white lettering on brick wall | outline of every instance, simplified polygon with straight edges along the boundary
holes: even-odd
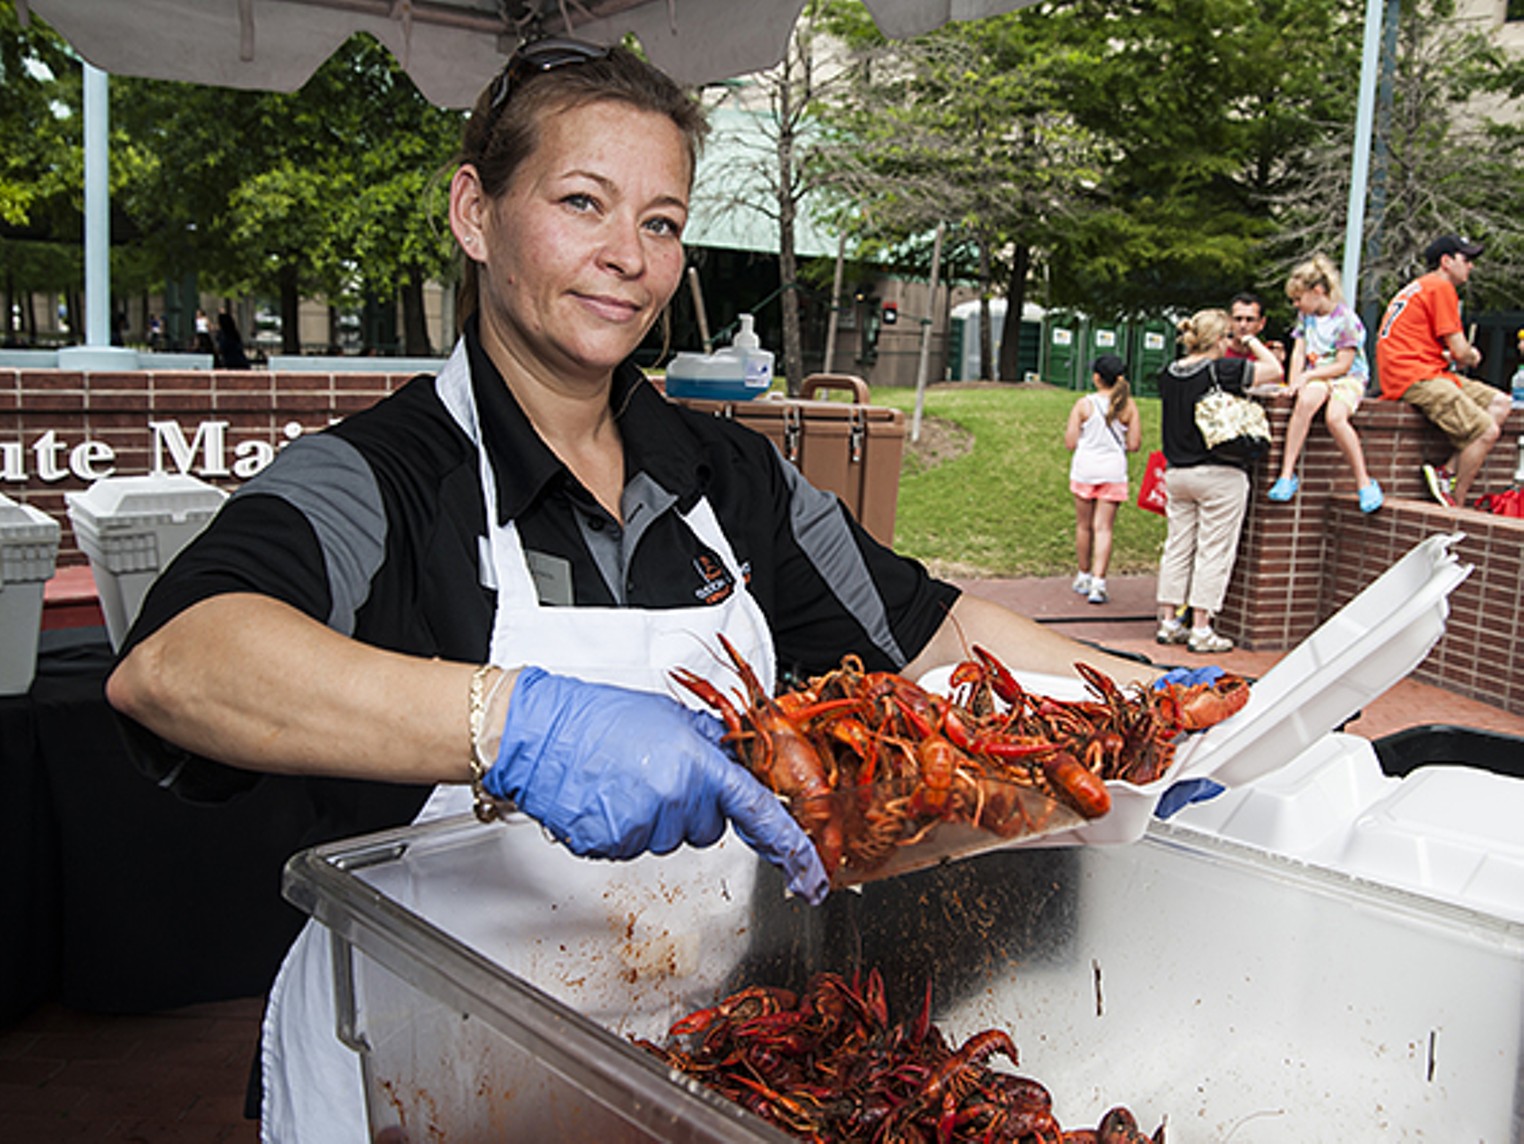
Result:
[[[174,420],[152,421],[147,422],[150,438],[151,471],[208,478],[221,477],[251,478],[273,461],[278,447],[255,436],[229,445],[227,432],[230,422],[219,420],[199,422],[189,436],[180,422]],[[108,442],[88,438],[72,445],[52,429],[42,432],[29,445],[20,441],[0,442],[0,482],[23,483],[33,479],[49,484],[71,476],[87,483],[117,474],[116,451]],[[299,438],[305,430],[301,424],[293,421],[281,426],[282,444]]]

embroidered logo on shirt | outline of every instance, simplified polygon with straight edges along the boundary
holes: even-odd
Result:
[[[721,562],[708,552],[702,552],[695,556],[692,562],[702,581],[701,585],[694,591],[697,599],[706,604],[718,604],[729,598],[734,590],[733,580]]]

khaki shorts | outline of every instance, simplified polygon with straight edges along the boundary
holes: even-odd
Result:
[[[1452,376],[1442,376],[1413,382],[1402,394],[1402,399],[1414,405],[1443,432],[1456,449],[1461,449],[1484,434],[1494,423],[1488,408],[1501,391],[1473,378],[1461,377],[1457,386]]]

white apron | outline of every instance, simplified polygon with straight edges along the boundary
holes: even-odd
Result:
[[[714,847],[618,862],[581,859],[551,840],[537,823],[518,812],[499,825],[510,869],[523,872],[521,879],[485,881],[462,869],[451,900],[472,923],[471,944],[614,1031],[656,1035],[682,1013],[710,1002],[746,946],[753,883],[760,859],[729,831]],[[536,665],[552,672],[697,700],[669,683],[670,672],[681,665],[730,692],[737,680],[715,654],[723,631],[772,689],[775,651],[764,613],[746,589],[737,561],[708,502],[702,500],[684,517],[690,529],[725,562],[736,589],[722,604],[652,611],[625,608],[541,607],[514,525],[497,525],[495,481],[478,429],[463,341],[435,382],[440,398],[478,448],[489,535],[484,539],[483,580],[498,591],[489,658],[500,666]],[[309,921],[285,959],[266,1006],[262,1047],[264,1086],[261,1133],[266,1144],[364,1144],[369,1141],[359,1057],[337,1039],[328,930]],[[416,821],[470,811],[471,793],[465,785],[437,786]]]

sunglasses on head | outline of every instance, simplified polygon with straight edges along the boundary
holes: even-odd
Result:
[[[495,116],[517,88],[529,77],[571,65],[605,59],[612,53],[609,47],[564,37],[548,37],[525,43],[513,53],[494,82],[488,111]]]

